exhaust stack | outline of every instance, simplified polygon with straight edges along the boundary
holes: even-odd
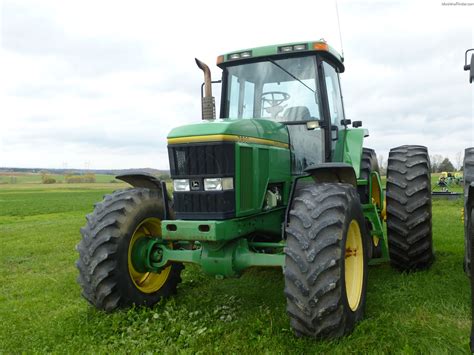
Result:
[[[211,120],[215,119],[215,100],[212,94],[212,90],[211,73],[209,68],[206,64],[195,58],[196,63],[199,68],[204,72],[204,95],[202,98],[202,120]]]

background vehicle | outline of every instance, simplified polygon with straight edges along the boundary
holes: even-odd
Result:
[[[465,246],[464,269],[470,277],[474,274],[471,258],[474,252],[474,171],[474,147],[465,149],[464,162],[464,217]],[[469,72],[469,82],[472,83],[474,79],[474,53],[471,54],[470,64],[468,64],[468,53],[474,50],[474,49],[468,49],[465,53],[465,61],[464,70]],[[471,339],[470,344],[471,348],[471,352],[474,352],[474,283],[471,278],[472,317],[473,323],[471,330]]]
[[[454,173],[448,172],[441,172],[440,174],[437,182],[433,189],[434,190],[439,188],[442,192],[449,192],[449,187],[455,185],[461,185],[463,182],[463,174],[459,172]]]
[[[285,280],[285,293],[291,325],[297,335],[332,338],[347,334],[364,314],[368,262],[388,259],[398,270],[409,271],[428,268],[434,260],[432,245],[430,166],[427,149],[417,145],[404,145],[391,150],[388,162],[386,198],[381,184],[375,151],[362,146],[368,134],[361,121],[352,121],[345,118],[339,76],[345,69],[342,57],[323,40],[270,46],[232,52],[218,57],[217,64],[222,70],[222,95],[219,119],[215,119],[210,70],[204,63],[195,60],[205,74],[204,95],[202,102],[203,122],[175,128],[168,135],[169,162],[174,191],[171,202],[164,183],[149,175],[128,175],[117,177],[131,184],[134,188],[108,195],[87,218],[87,225],[81,230],[83,238],[79,245],[79,279],[85,298],[96,307],[108,311],[134,304],[150,306],[176,292],[184,262],[199,264],[205,273],[219,278],[239,276],[248,267],[282,267]],[[384,217],[387,221],[388,236],[384,234]]]

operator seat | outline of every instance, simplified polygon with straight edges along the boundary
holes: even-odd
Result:
[[[287,108],[283,114],[284,121],[294,121],[309,120],[311,119],[311,115],[309,109],[305,106],[293,106],[295,107],[291,107]]]

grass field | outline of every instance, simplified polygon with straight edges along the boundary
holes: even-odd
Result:
[[[407,275],[396,272],[387,264],[370,268],[366,316],[351,335],[337,341],[317,341],[295,338],[290,330],[285,308],[281,269],[254,269],[244,274],[241,279],[216,280],[203,275],[198,268],[190,266],[186,268],[177,296],[151,309],[134,309],[107,314],[95,310],[82,299],[75,280],[77,273],[74,263],[77,258],[75,247],[80,238],[79,229],[85,222],[84,216],[92,210],[93,203],[102,199],[102,195],[125,185],[119,184],[0,184],[0,353],[45,352],[68,353],[141,353],[146,352],[169,353],[375,353],[468,353],[468,340],[470,325],[470,300],[469,283],[462,270],[463,234],[460,216],[462,201],[434,201],[433,210],[436,262],[430,271]]]

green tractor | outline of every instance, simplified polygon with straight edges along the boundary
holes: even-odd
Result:
[[[87,217],[87,224],[81,229],[82,239],[78,246],[79,283],[84,297],[98,309],[109,311],[133,305],[152,306],[160,300],[176,293],[182,269],[187,262],[199,265],[204,273],[218,278],[237,277],[250,267],[282,267],[287,310],[295,335],[319,338],[336,338],[348,333],[363,316],[366,301],[367,265],[390,259],[393,266],[404,272],[429,268],[434,259],[432,244],[430,165],[427,148],[416,145],[405,145],[392,149],[389,156],[386,195],[382,186],[375,152],[362,146],[368,132],[359,120],[353,122],[345,117],[339,77],[344,70],[343,58],[323,40],[253,48],[232,52],[218,57],[217,64],[222,70],[220,119],[216,119],[211,77],[208,66],[196,59],[205,76],[202,93],[202,122],[174,128],[168,135],[168,152],[173,191],[172,199],[168,194],[165,182],[145,174],[130,174],[117,177],[133,186],[106,196]],[[388,235],[383,232],[386,218]]]

